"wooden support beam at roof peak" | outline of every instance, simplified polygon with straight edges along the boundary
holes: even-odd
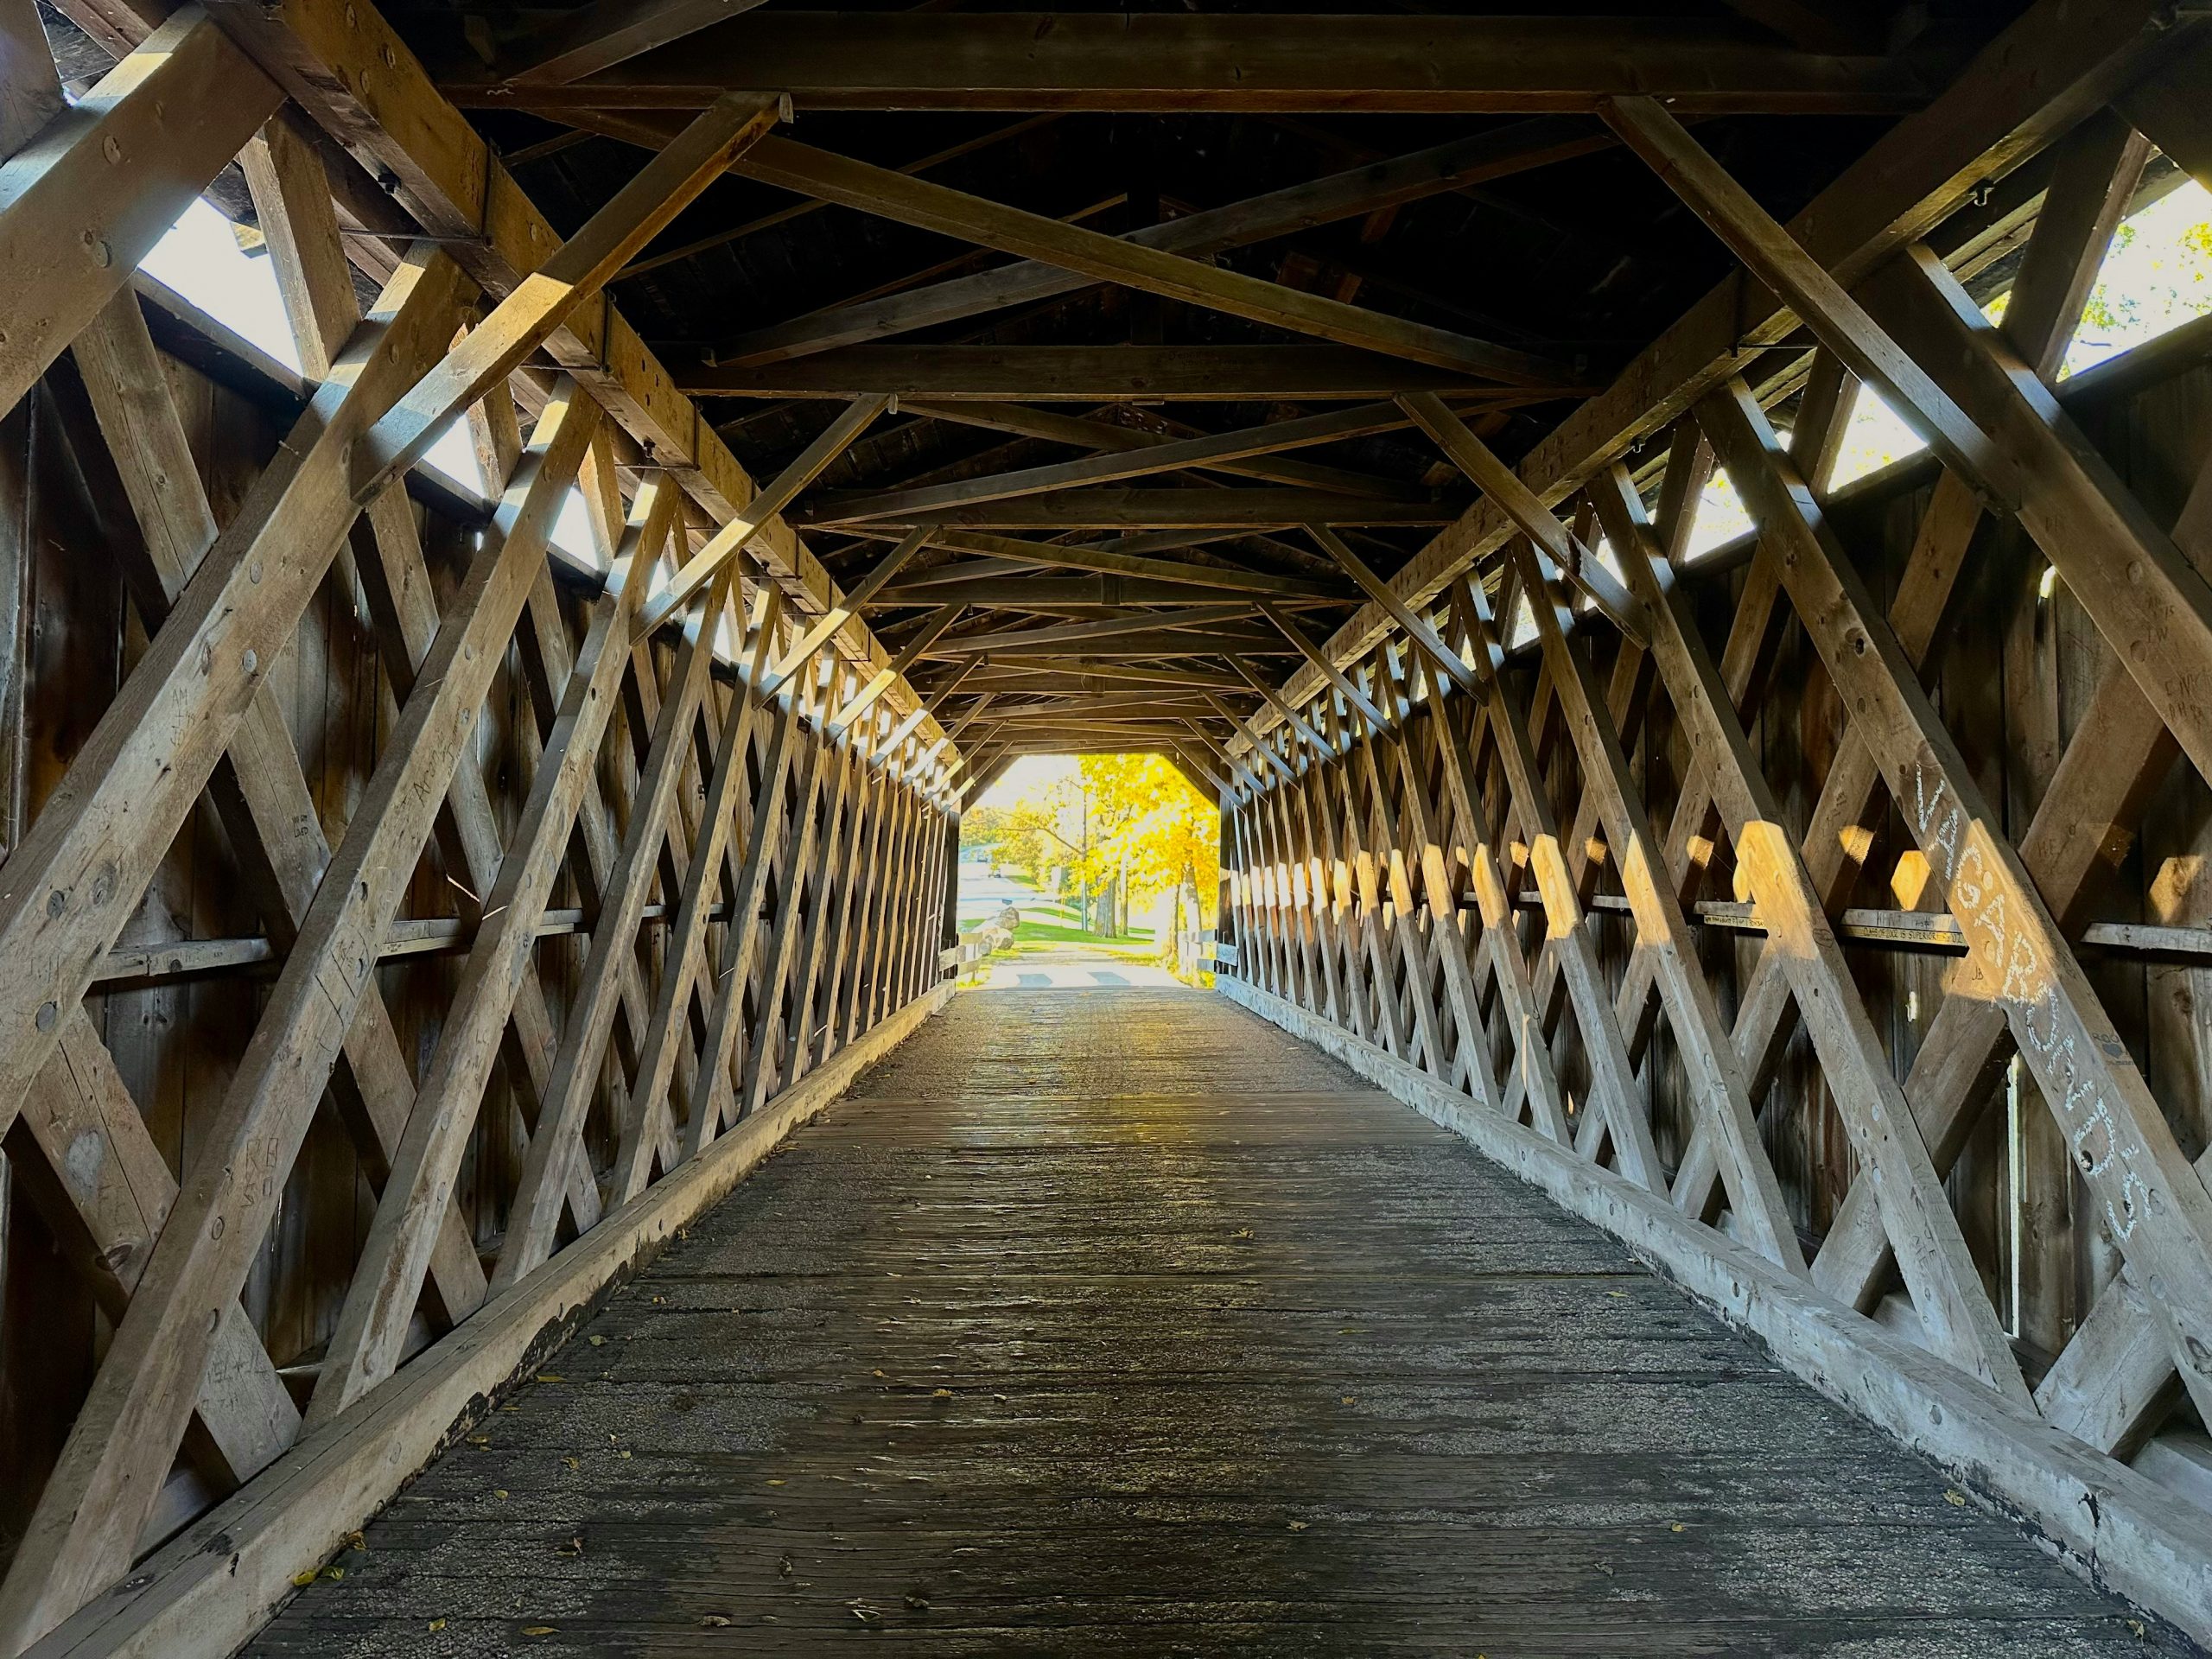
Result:
[[[1540,117],[1414,153],[1130,231],[1125,239],[1198,258],[1396,207],[1608,148],[1617,142],[1605,127],[1584,117]],[[1038,302],[1082,289],[1090,279],[1041,262],[1027,261],[874,298],[849,300],[748,333],[722,348],[719,359],[737,365],[772,362],[976,316],[1004,307]]]
[[[1550,397],[1578,396],[1586,390],[1573,375],[1509,396],[1480,377],[1414,363],[1363,349],[1326,345],[1191,346],[981,345],[852,346],[794,361],[744,365],[696,360],[674,365],[678,387],[694,396],[798,399],[845,398],[869,393],[940,400],[981,400],[991,403],[1173,401],[1212,402],[1376,400],[1419,390],[1484,399],[1497,405]]]
[[[1190,587],[1290,598],[1346,601],[1354,592],[1334,584],[1220,565],[1190,563],[1097,548],[1046,543],[970,531],[940,529],[931,537],[938,546],[986,556],[969,566],[957,561],[917,575],[902,586],[916,590],[963,582],[975,576],[1006,575],[1018,566],[1075,569],[1178,583]]]
[[[872,518],[894,518],[905,512],[995,501],[1173,471],[1222,460],[1234,461],[1402,429],[1410,420],[1395,404],[1378,404],[1274,422],[1262,426],[1189,439],[1138,442],[1105,454],[981,477],[916,487],[828,494],[816,502],[810,522],[849,524]]]
[[[1074,416],[1014,404],[907,398],[901,405],[908,412],[940,421],[1067,444],[1090,452],[1122,452],[1159,448],[1210,436],[1202,428],[1148,410],[1149,427],[1141,428],[1105,418]],[[1266,454],[1222,456],[1189,463],[1202,471],[1360,495],[1417,494],[1418,487],[1354,471]]]
[[[754,143],[731,164],[740,176],[976,245],[1281,329],[1437,367],[1480,381],[1548,388],[1579,379],[1574,371],[1535,354],[1475,339],[1440,327],[1358,307],[1008,206],[899,172],[785,139],[767,138]],[[656,147],[672,137],[666,118],[601,117],[597,124],[617,135]]]
[[[534,49],[528,63],[505,74],[505,85],[548,88],[567,85],[676,41],[760,3],[762,0],[594,0],[580,10],[565,15],[547,30],[547,38]]]
[[[1078,489],[962,507],[902,513],[885,524],[1062,531],[1086,530],[1215,528],[1231,530],[1286,529],[1316,522],[1357,525],[1438,525],[1456,518],[1459,507],[1447,501],[1363,500],[1323,492],[1268,487],[1218,490],[1198,488],[1129,489],[1109,487]],[[803,510],[795,516],[801,524],[815,522],[811,512]]]
[[[768,10],[741,17],[569,86],[523,88],[486,79],[480,63],[456,64],[446,86],[463,104],[498,107],[683,109],[733,85],[786,86],[804,110],[1366,111],[1459,114],[1588,110],[1604,95],[1650,92],[1706,112],[1896,112],[1924,104],[1954,60],[1940,49],[1887,57],[1808,53],[1750,39],[1729,23],[1613,17],[1053,14],[791,13]]]

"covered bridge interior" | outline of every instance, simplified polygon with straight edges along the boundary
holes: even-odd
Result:
[[[2212,20],[2160,0],[1595,0],[1532,15],[1397,0],[1328,9],[808,10],[788,0],[0,0],[0,1653],[696,1652],[889,1642],[899,1652],[2193,1653],[2212,1618],[2212,317],[2088,365],[2069,361],[2101,264],[2131,216],[2212,181]],[[1222,808],[1217,943],[1206,988],[955,995],[959,814],[1018,757],[1157,752]],[[199,201],[275,279],[283,351],[139,268]],[[1841,464],[1872,399],[1906,436],[1872,464]]]

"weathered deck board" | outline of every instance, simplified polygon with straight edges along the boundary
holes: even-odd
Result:
[[[1179,990],[964,995],[646,1272],[473,1439],[434,1466],[249,1649],[261,1655],[796,1652],[874,1640],[897,1652],[2075,1655],[2183,1651],[2070,1577],[2008,1524],[1949,1500],[1942,1476],[1810,1392],[1586,1226],[1333,1064],[1218,999]]]

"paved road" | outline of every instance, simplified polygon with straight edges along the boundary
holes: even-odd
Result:
[[[2084,1659],[2181,1651],[2066,1573],[2010,1524],[1954,1499],[1942,1474],[1813,1393],[1584,1224],[1323,1057],[1217,997],[1181,988],[963,995],[629,1285],[520,1391],[398,1498],[331,1580],[306,1589],[251,1651],[264,1656],[1033,1655],[1853,1656],[1855,1659]]]

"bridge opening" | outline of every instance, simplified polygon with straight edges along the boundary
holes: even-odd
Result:
[[[1033,988],[1210,982],[1220,883],[1220,812],[1187,760],[1172,752],[1133,749],[1104,753],[1027,751],[1012,756],[963,810],[960,831],[959,919],[964,972],[987,986]],[[1004,709],[1009,728],[1018,732],[1020,709]]]

